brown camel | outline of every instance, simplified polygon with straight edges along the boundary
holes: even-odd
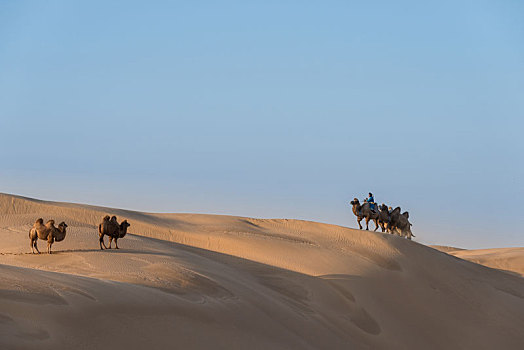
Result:
[[[369,230],[369,220],[373,220],[376,226],[374,230],[375,232],[379,226],[378,221],[379,213],[371,210],[370,204],[366,202],[361,206],[357,198],[353,198],[355,199],[349,203],[352,205],[352,210],[354,214],[357,218],[357,222],[361,230],[362,226],[360,222],[362,219],[366,219],[366,230]]]
[[[110,218],[107,214],[103,219],[101,225],[100,223],[98,228],[99,234],[99,239],[100,249],[102,249],[103,251],[102,244],[105,249],[111,249],[111,244],[114,238],[115,244],[115,249],[119,249],[117,244],[117,240],[124,237],[127,232],[127,228],[131,225],[125,219],[122,223],[118,224],[116,216]],[[103,238],[106,234],[109,238],[109,248],[105,244]]]
[[[43,218],[38,218],[35,222],[33,226],[29,232],[30,243],[33,255],[35,248],[39,255],[40,251],[38,250],[37,243],[38,239],[46,240],[48,243],[47,253],[52,254],[52,245],[55,241],[58,242],[64,240],[66,235],[66,229],[68,226],[65,222],[61,222],[56,228],[54,225],[54,220],[49,220],[44,226],[43,222]]]

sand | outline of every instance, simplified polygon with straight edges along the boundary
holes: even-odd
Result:
[[[524,277],[524,248],[497,248],[493,249],[463,250],[449,253],[460,258],[497,269],[523,277]]]
[[[152,214],[78,204],[49,202],[0,194],[0,349],[11,349],[337,349],[524,349],[524,280],[522,274],[524,248],[483,251],[449,250],[445,253],[395,236],[306,221],[191,214]],[[66,240],[53,245],[54,254],[31,255],[27,231],[38,216],[69,224]],[[99,250],[96,225],[106,213],[130,221],[129,234],[119,241],[120,250]],[[39,241],[40,251],[45,251],[46,242]]]

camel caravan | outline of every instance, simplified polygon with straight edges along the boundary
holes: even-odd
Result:
[[[374,231],[381,227],[382,232],[387,232],[393,234],[397,234],[410,240],[415,236],[411,231],[412,224],[409,221],[409,214],[406,210],[403,214],[400,207],[393,209],[384,204],[381,204],[378,209],[371,192],[361,205],[356,197],[350,203],[352,206],[352,211],[357,218],[357,222],[360,229],[362,229],[361,220],[365,218],[366,226],[366,230],[369,230],[369,221],[371,220],[375,223],[375,227]]]
[[[39,239],[47,241],[47,251],[50,255],[52,253],[51,248],[53,243],[63,241],[66,236],[66,229],[68,226],[65,222],[61,222],[56,228],[54,220],[50,220],[44,225],[42,218],[38,218],[35,222],[29,232],[29,235],[31,250],[34,255],[35,251],[40,254],[37,245],[38,238]],[[130,224],[125,220],[119,224],[116,215],[110,218],[107,214],[98,226],[100,249],[110,249],[113,239],[115,243],[115,249],[119,249],[117,244],[117,240],[124,237]],[[109,247],[105,246],[104,237],[106,234],[109,238]]]
[[[380,225],[382,232],[386,232],[410,239],[414,236],[411,231],[412,224],[409,221],[409,212],[401,213],[401,208],[399,207],[392,209],[384,204],[377,207],[371,192],[362,205],[356,197],[350,203],[352,206],[352,210],[356,217],[360,229],[362,229],[361,221],[365,218],[366,226],[366,230],[369,230],[369,221],[372,220],[375,224],[375,232]],[[38,218],[35,222],[29,232],[30,245],[32,253],[40,253],[37,246],[38,239],[47,241],[47,252],[51,255],[53,243],[63,241],[66,236],[66,229],[68,226],[65,222],[61,222],[57,227],[54,220],[50,220],[44,225],[42,218]],[[110,249],[114,239],[115,249],[119,249],[118,244],[118,239],[122,238],[127,234],[127,230],[130,225],[125,219],[119,224],[116,216],[105,215],[98,226],[99,244],[101,250]],[[109,240],[109,247],[105,246],[104,236],[108,236]]]

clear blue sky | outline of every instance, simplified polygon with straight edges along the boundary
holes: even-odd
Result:
[[[377,201],[410,210],[414,232],[421,242],[471,247],[524,246],[524,3],[520,1],[373,1],[366,2],[334,1],[154,1],[0,1],[0,191],[45,199],[80,202],[150,211],[215,213],[260,217],[299,218],[356,227],[355,220],[346,202],[372,191]]]

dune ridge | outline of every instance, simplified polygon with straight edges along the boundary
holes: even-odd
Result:
[[[155,214],[77,204],[43,201],[0,193],[0,233],[3,243],[0,252],[0,348],[104,348],[139,349],[147,346],[156,348],[229,349],[437,349],[449,348],[460,349],[524,349],[524,279],[452,256],[466,251],[443,252],[387,234],[368,232],[327,224],[289,219],[257,219],[242,217],[198,214]],[[31,255],[27,232],[37,217],[68,222],[67,239],[52,246],[56,254]],[[106,213],[130,221],[129,235],[119,242],[120,250],[99,251],[96,226]]]

